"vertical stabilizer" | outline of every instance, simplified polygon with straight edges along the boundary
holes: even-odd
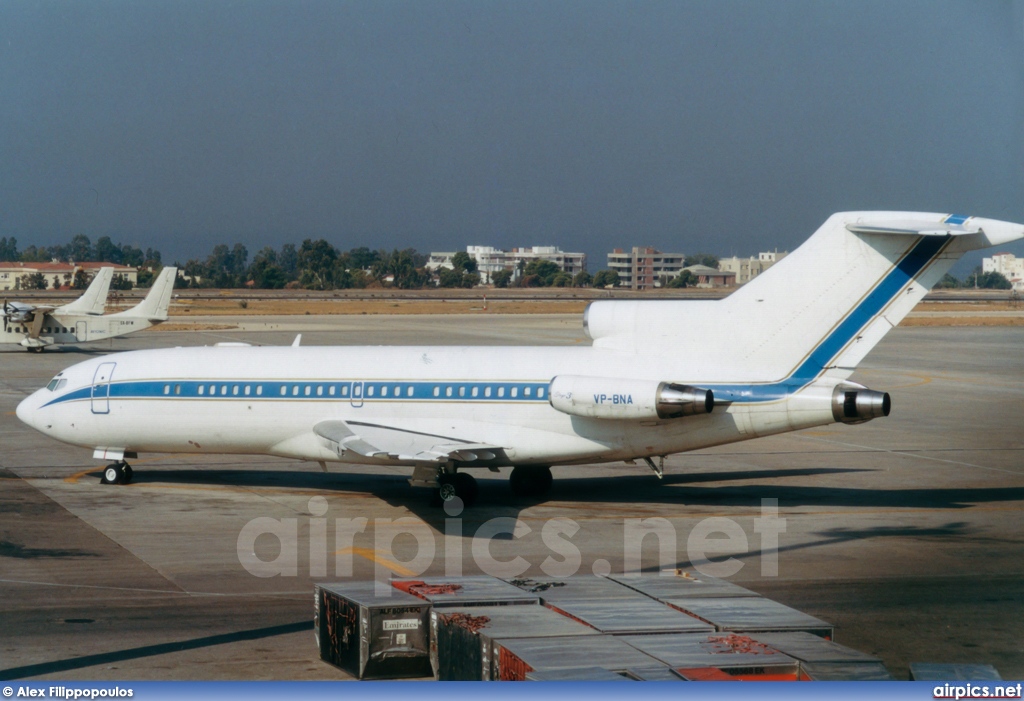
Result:
[[[70,314],[103,315],[105,304],[114,269],[110,267],[102,267],[95,275],[92,281],[82,296],[76,300],[53,311],[54,314]]]
[[[168,318],[168,312],[169,304],[176,277],[177,267],[165,267],[154,282],[150,290],[142,302],[130,309],[111,316],[116,317],[126,317],[141,318],[153,323],[164,321]]]

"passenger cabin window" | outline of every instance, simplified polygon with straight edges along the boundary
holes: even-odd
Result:
[[[205,386],[203,385],[199,385],[198,388],[198,394],[200,395],[204,395],[205,391]]]
[[[375,392],[375,388],[373,385],[369,385],[367,391],[367,396],[372,397],[373,397]]]
[[[459,396],[461,397],[465,397],[466,393],[466,389],[463,385],[459,389]]]
[[[239,393],[239,387],[238,385],[234,385],[232,389],[232,392],[233,396],[237,396]]]
[[[341,392],[342,396],[348,396],[349,392],[349,386],[347,385],[343,385],[341,389]]]
[[[524,389],[524,396],[528,396],[527,397],[531,396],[531,394],[532,388],[528,386]]]
[[[244,394],[245,396],[249,396],[251,392],[251,386],[247,384],[244,388]]]
[[[221,395],[227,395],[228,390],[228,386],[226,385],[222,385],[221,390]]]
[[[503,387],[499,387],[498,390],[498,397],[504,397],[505,393],[505,388]]]
[[[484,396],[489,398],[492,394],[492,389],[489,385],[488,387],[486,387],[484,392]]]
[[[433,389],[433,396],[435,397],[439,397],[440,393],[440,389],[437,385]]]
[[[311,394],[311,386],[307,385],[306,387],[305,385],[304,392],[305,396],[310,396]]]
[[[542,388],[538,388],[537,395],[538,398],[544,398],[545,388],[541,387]]]
[[[256,389],[256,394],[258,395],[262,395],[263,391],[263,389],[262,385],[258,385]]]
[[[472,389],[471,394],[472,397],[477,397],[479,392],[479,388],[475,385]]]
[[[513,387],[511,390],[511,397],[515,398],[516,397],[518,396],[518,387]]]
[[[410,385],[407,389],[407,395],[408,397],[412,397],[414,393],[414,387]]]
[[[330,396],[334,396],[335,394],[336,389],[334,385],[331,385],[328,390],[328,392]]]
[[[453,393],[453,388],[450,386],[448,386],[445,393],[447,397],[451,397]]]
[[[163,391],[164,395],[169,395],[170,393],[170,385],[165,385]]]
[[[318,384],[317,389],[317,396],[323,396],[323,386]]]
[[[298,396],[299,392],[299,388],[300,389],[298,385],[294,385],[292,388],[292,395],[294,396]]]
[[[384,397],[388,396],[388,388],[386,385],[382,387],[381,396]]]
[[[280,389],[280,394],[284,397],[287,393],[287,387],[283,385],[282,385]]]
[[[175,395],[180,395],[181,393],[181,387],[180,383],[175,385],[175,389],[174,391]]]

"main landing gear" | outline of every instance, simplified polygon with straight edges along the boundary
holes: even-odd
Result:
[[[519,466],[512,469],[509,482],[513,494],[518,497],[534,498],[543,496],[550,490],[553,481],[550,468],[545,466]]]
[[[109,464],[104,470],[101,479],[101,484],[117,484],[124,485],[130,483],[133,475],[133,471],[130,465],[123,461]]]

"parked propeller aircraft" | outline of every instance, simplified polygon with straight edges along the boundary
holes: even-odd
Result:
[[[473,502],[477,486],[468,469],[512,467],[511,486],[516,494],[541,495],[551,484],[550,466],[642,459],[658,473],[665,455],[838,422],[859,423],[890,414],[890,395],[848,381],[858,363],[922,298],[964,252],[1024,239],[1024,225],[966,216],[894,212],[836,213],[797,250],[725,299],[714,301],[596,301],[582,319],[592,347],[257,347],[221,346],[133,351],[91,359],[68,368],[17,406],[18,418],[50,437],[94,450],[94,458],[116,461],[103,471],[103,483],[128,483],[133,472],[124,460],[140,452],[258,454],[306,460],[406,466],[412,469],[411,484],[436,488],[441,498]]]
[[[101,340],[132,333],[165,321],[176,274],[176,267],[164,268],[141,303],[128,310],[110,315],[103,315],[105,303],[114,268],[105,267],[100,269],[82,297],[69,304],[59,307],[35,306],[21,302],[3,302],[3,330],[0,343],[21,345],[30,351],[41,352],[47,346],[57,344],[76,344]]]

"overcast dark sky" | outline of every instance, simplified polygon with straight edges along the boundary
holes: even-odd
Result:
[[[336,245],[452,250],[471,244],[512,245],[549,244],[587,252],[596,271],[612,247],[650,244],[665,250],[749,255],[768,248],[793,249],[833,211],[848,209],[900,209],[969,213],[1024,222],[1024,3],[1008,1],[642,1],[259,1],[142,2],[5,0],[0,6],[0,235],[17,236],[20,245],[61,243],[78,233],[162,249],[167,260],[206,255],[215,243],[242,241],[252,254],[261,247],[323,236]]]

